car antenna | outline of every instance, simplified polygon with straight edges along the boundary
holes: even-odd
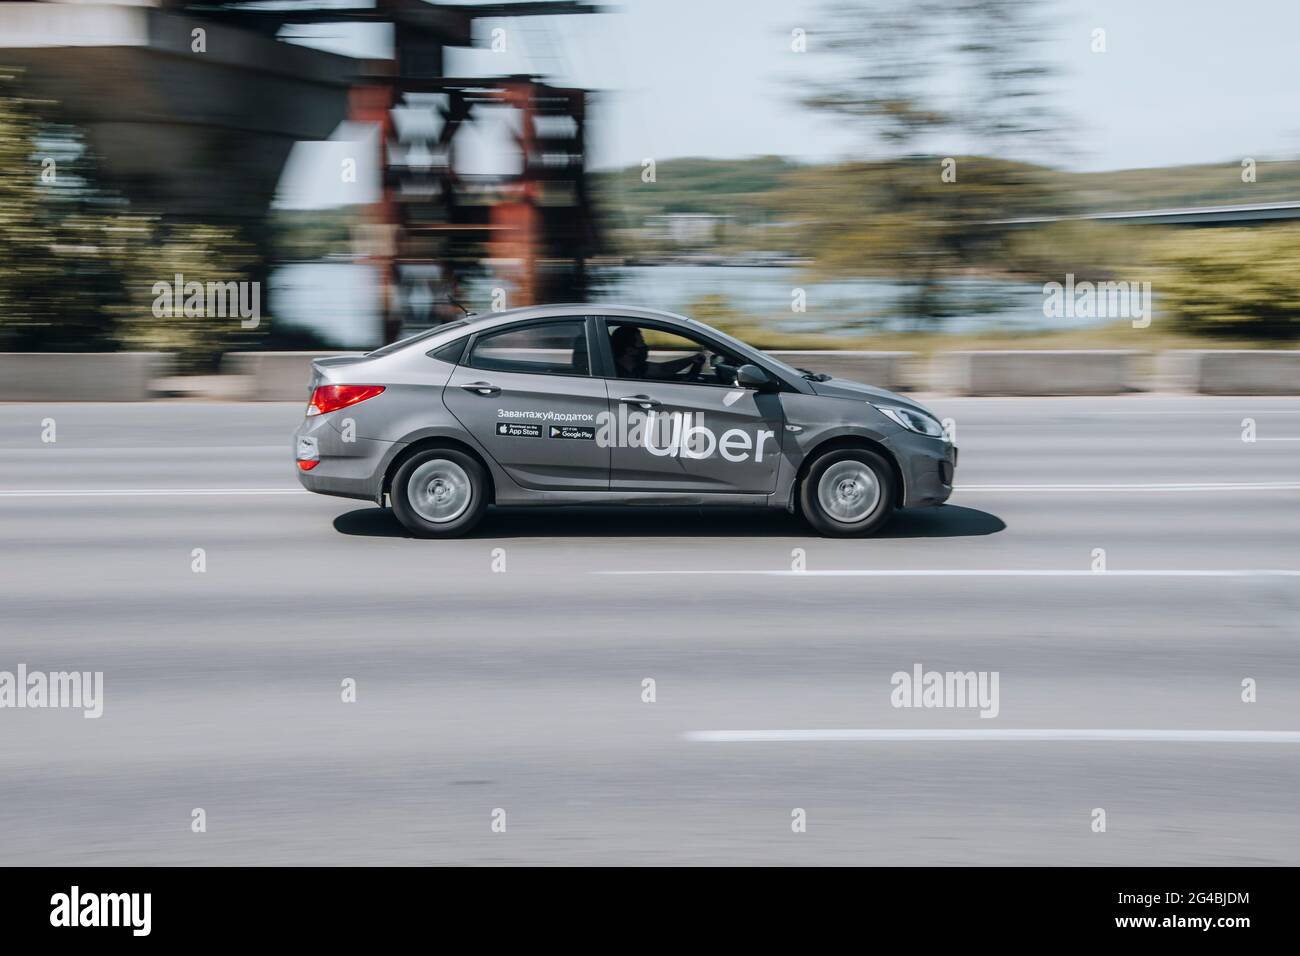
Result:
[[[473,316],[475,313],[466,308],[462,303],[458,301],[449,294],[447,298],[449,303],[459,308],[464,312],[466,316]]]

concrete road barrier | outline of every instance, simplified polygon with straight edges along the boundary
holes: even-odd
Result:
[[[310,368],[312,359],[342,355],[358,355],[364,353],[332,351],[297,351],[293,352],[251,352],[229,353],[222,358],[222,373],[245,376],[248,384],[246,392],[249,401],[301,401],[305,403],[309,397],[307,391],[311,373]]]
[[[1300,395],[1300,351],[1296,350],[1174,350],[1154,355],[1136,350],[1016,351],[969,351],[936,353],[927,366],[916,353],[815,350],[772,351],[773,356],[789,364],[897,391],[914,389],[977,396],[1107,395],[1146,390],[1195,392],[1224,395]],[[232,352],[222,359],[221,376],[169,377],[175,358],[167,353],[133,352],[99,353],[0,353],[0,401],[144,401],[152,398],[183,397],[230,401],[306,401],[312,358],[362,354],[354,351]]]
[[[1144,367],[1149,359],[1149,353],[1133,350],[1022,350],[1018,351],[971,351],[939,353],[933,358],[930,388],[959,395],[1014,396],[1108,395],[1143,390],[1145,385]]]
[[[908,390],[918,384],[916,374],[917,354],[912,352],[898,351],[787,350],[769,352],[772,356],[789,365],[895,391]]]
[[[152,389],[156,397],[163,399],[184,399],[229,402],[249,401],[253,386],[250,377],[233,374],[215,374],[211,375],[188,375],[159,377],[152,382]]]
[[[1152,390],[1162,392],[1196,392],[1198,383],[1201,350],[1168,350],[1155,355],[1153,366]]]
[[[150,384],[153,379],[171,371],[173,356],[169,353],[147,352],[75,353],[0,353],[0,401],[32,402],[42,401],[129,402],[145,401],[153,397]]]
[[[1300,350],[1175,350],[1161,354],[1157,364],[1158,372],[1167,388],[1173,390],[1222,395],[1300,395]]]

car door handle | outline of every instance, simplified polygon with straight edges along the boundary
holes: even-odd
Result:
[[[635,404],[644,409],[659,407],[661,403],[647,395],[640,394],[620,398],[619,401],[626,404]]]
[[[480,382],[467,383],[460,386],[464,390],[472,392],[482,396],[491,396],[499,394],[502,389],[487,382],[479,381]]]

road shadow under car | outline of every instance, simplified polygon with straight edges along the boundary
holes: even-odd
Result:
[[[468,538],[583,537],[806,537],[817,536],[802,519],[782,511],[736,508],[620,507],[577,507],[491,508]],[[991,513],[959,506],[947,505],[939,507],[900,510],[873,538],[937,538],[991,535],[1006,529],[1005,522]],[[332,522],[336,531],[347,535],[373,537],[412,537],[389,509],[367,507],[341,514]]]

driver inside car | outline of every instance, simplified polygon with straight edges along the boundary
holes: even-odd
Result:
[[[680,379],[690,380],[699,374],[707,361],[702,351],[686,357],[659,362],[648,362],[648,349],[639,327],[628,325],[618,325],[609,336],[617,372],[620,378],[637,379]]]

